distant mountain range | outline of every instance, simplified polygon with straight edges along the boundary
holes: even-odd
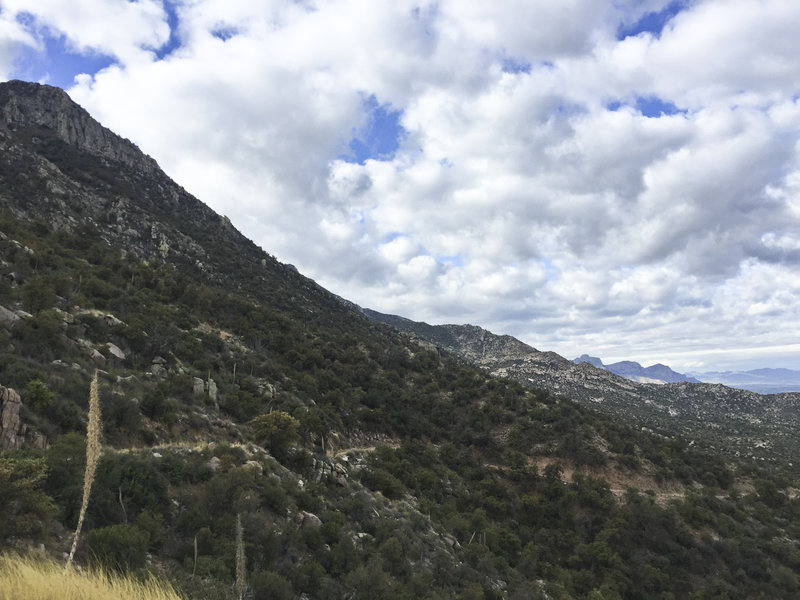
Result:
[[[744,371],[725,371],[693,372],[685,374],[679,373],[660,363],[644,368],[640,363],[632,361],[622,361],[606,365],[600,358],[584,354],[572,361],[574,364],[587,363],[639,383],[676,383],[680,382],[721,384],[729,387],[747,390],[762,394],[771,394],[800,391],[800,371],[782,368],[766,368]]]
[[[781,368],[761,368],[756,370],[694,373],[690,374],[703,382],[712,383],[720,383],[726,386],[748,390],[763,394],[769,394],[785,392],[795,392],[800,391],[800,370],[796,370]]]
[[[676,372],[666,365],[658,363],[648,367],[643,367],[640,363],[632,361],[622,361],[611,364],[605,365],[600,358],[584,354],[572,361],[576,364],[587,362],[598,368],[606,370],[636,382],[643,383],[676,383],[680,382],[701,383],[702,380]]]

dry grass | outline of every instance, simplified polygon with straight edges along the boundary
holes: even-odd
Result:
[[[166,582],[161,581],[151,576],[142,581],[134,579],[129,576],[97,569],[79,571],[71,567],[65,570],[64,566],[46,558],[24,557],[9,555],[0,555],[0,600],[182,600],[181,596]]]

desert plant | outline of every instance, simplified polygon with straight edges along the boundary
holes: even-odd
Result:
[[[243,600],[245,588],[245,558],[243,536],[243,530],[241,522],[241,515],[237,513],[236,528],[236,552],[235,556],[236,570],[236,592],[237,600]]]
[[[299,438],[298,431],[300,425],[299,421],[284,411],[274,411],[267,414],[256,417],[250,423],[255,441],[266,448],[279,459],[284,457],[290,445]]]
[[[149,534],[136,525],[124,523],[105,527],[95,528],[88,532],[87,540],[91,555],[98,561],[106,567],[121,570],[144,567],[149,541]]]
[[[0,506],[2,506],[3,516],[0,520],[0,545],[6,538],[21,537],[31,537],[38,540],[47,536],[46,523],[56,510],[53,500],[41,489],[46,472],[46,465],[42,459],[0,456]]]
[[[87,431],[86,466],[84,475],[83,496],[78,522],[74,536],[72,546],[67,561],[67,566],[71,565],[74,557],[87,508],[92,484],[94,480],[96,468],[101,454],[100,431],[101,431],[99,397],[98,390],[98,375],[96,370],[90,386],[89,409]]]

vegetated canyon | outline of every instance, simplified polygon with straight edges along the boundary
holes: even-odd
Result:
[[[187,598],[235,598],[237,520],[241,521],[247,598],[511,598],[794,598],[800,595],[800,501],[797,497],[797,395],[762,396],[719,386],[685,383],[649,387],[470,326],[433,327],[359,309],[277,261],[170,179],[134,145],[105,129],[57,88],[16,81],[0,84],[0,508],[0,548],[21,553],[34,546],[60,559],[70,546],[82,498],[89,381],[98,372],[104,445],[76,559],[166,578]]]

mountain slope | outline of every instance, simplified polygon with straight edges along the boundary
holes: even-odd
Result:
[[[598,368],[589,361],[571,362],[551,352],[541,352],[509,336],[498,336],[472,325],[451,325],[431,326],[365,309],[365,314],[376,321],[386,323],[421,337],[496,375],[561,394],[618,417],[667,435],[681,435],[688,440],[729,454],[785,466],[800,465],[800,447],[793,432],[800,426],[800,394],[761,395],[720,385],[684,382],[660,384],[637,383],[604,367]]]
[[[69,547],[81,502],[88,381],[99,369],[104,444],[77,559],[162,572],[190,598],[232,599],[238,520],[243,528],[246,579],[253,598],[497,598],[795,597],[800,590],[796,569],[798,503],[792,478],[644,432],[556,395],[495,378],[377,323],[257,248],[220,217],[185,192],[134,147],[103,129],[58,89],[16,82],[0,85],[0,263],[0,438],[22,448],[0,450],[0,548],[22,548],[41,541],[55,557]],[[475,331],[456,328],[443,333],[489,363],[495,351],[525,357],[526,347],[512,338],[474,340]],[[544,352],[537,360],[557,374],[565,360]]]

